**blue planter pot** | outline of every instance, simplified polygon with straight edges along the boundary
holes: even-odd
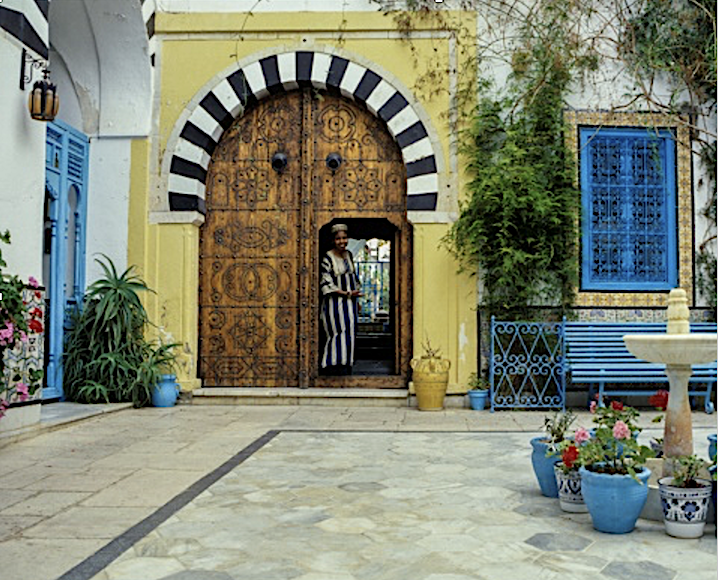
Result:
[[[533,449],[531,457],[532,465],[541,490],[542,495],[554,498],[558,498],[558,488],[555,476],[554,465],[561,460],[560,454],[553,455],[549,457],[545,457],[549,447],[544,437],[537,437],[530,440]]]
[[[176,375],[172,374],[162,375],[162,378],[152,392],[152,405],[156,407],[171,407],[175,405],[179,392],[179,386],[176,381]]]
[[[481,390],[475,389],[468,391],[469,400],[471,409],[476,410],[484,410],[489,400],[489,390],[485,389]]]
[[[712,434],[707,436],[709,443],[708,454],[711,461],[716,458],[716,450],[717,434]]]
[[[579,470],[581,477],[583,498],[591,516],[594,528],[599,531],[607,533],[619,534],[628,533],[632,531],[648,497],[648,486],[647,482],[651,474],[650,470],[644,467],[637,475],[639,481],[634,480],[630,475],[613,475],[592,472],[581,466]]]

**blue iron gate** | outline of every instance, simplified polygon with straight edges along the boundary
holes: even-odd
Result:
[[[564,327],[562,322],[517,322],[497,321],[492,315],[491,322],[491,349],[490,362],[491,410],[506,408],[565,408],[566,381]]]

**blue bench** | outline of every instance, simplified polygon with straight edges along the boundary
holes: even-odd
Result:
[[[664,371],[665,365],[646,362],[634,357],[626,348],[622,337],[627,334],[656,333],[666,333],[666,323],[624,323],[570,322],[566,321],[564,327],[565,336],[566,358],[572,384],[589,384],[589,398],[594,397],[596,384],[598,388],[598,402],[602,405],[604,396],[622,396],[652,395],[656,390],[627,388],[621,385],[643,384],[648,385],[668,384],[668,379]],[[689,382],[689,397],[703,397],[705,412],[710,414],[715,410],[711,400],[712,388],[716,380],[716,362],[693,366],[693,373]],[[691,333],[716,333],[716,323],[691,323]]]

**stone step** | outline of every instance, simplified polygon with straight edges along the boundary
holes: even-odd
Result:
[[[196,405],[205,405],[209,404],[222,405],[305,405],[328,406],[381,406],[404,407],[409,405],[409,389],[338,388],[314,388],[302,389],[294,387],[261,388],[255,387],[228,388],[222,387],[196,388],[192,393],[191,404]]]

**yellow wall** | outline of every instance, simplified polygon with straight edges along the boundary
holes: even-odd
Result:
[[[355,56],[360,64],[381,72],[390,82],[394,79],[411,91],[419,77],[435,66],[436,57],[449,64],[450,45],[446,30],[434,31],[433,35],[441,38],[417,38],[410,44],[397,37],[393,20],[378,13],[327,14],[290,13],[260,14],[248,17],[244,14],[170,14],[158,13],[155,24],[160,46],[157,53],[159,114],[159,126],[154,150],[151,143],[139,141],[133,145],[129,262],[138,264],[150,287],[158,292],[147,300],[149,316],[185,346],[179,378],[184,389],[196,388],[197,325],[198,251],[199,228],[191,224],[149,224],[147,217],[151,207],[148,193],[156,176],[148,174],[154,162],[159,173],[168,140],[180,116],[192,98],[223,70],[252,58],[263,58],[269,51],[302,50],[325,50],[333,45]],[[426,337],[452,362],[450,391],[465,391],[468,375],[476,369],[476,296],[474,279],[456,273],[457,265],[438,243],[449,227],[446,223],[414,223],[414,355],[419,356]],[[442,182],[450,185],[454,176],[450,175],[450,138],[446,114],[449,109],[450,75],[432,84],[433,99],[419,101],[438,136],[444,160]],[[473,26],[473,17],[459,14],[466,26]],[[159,153],[159,159],[148,159],[154,151]],[[339,39],[336,32],[339,27],[343,30]]]

